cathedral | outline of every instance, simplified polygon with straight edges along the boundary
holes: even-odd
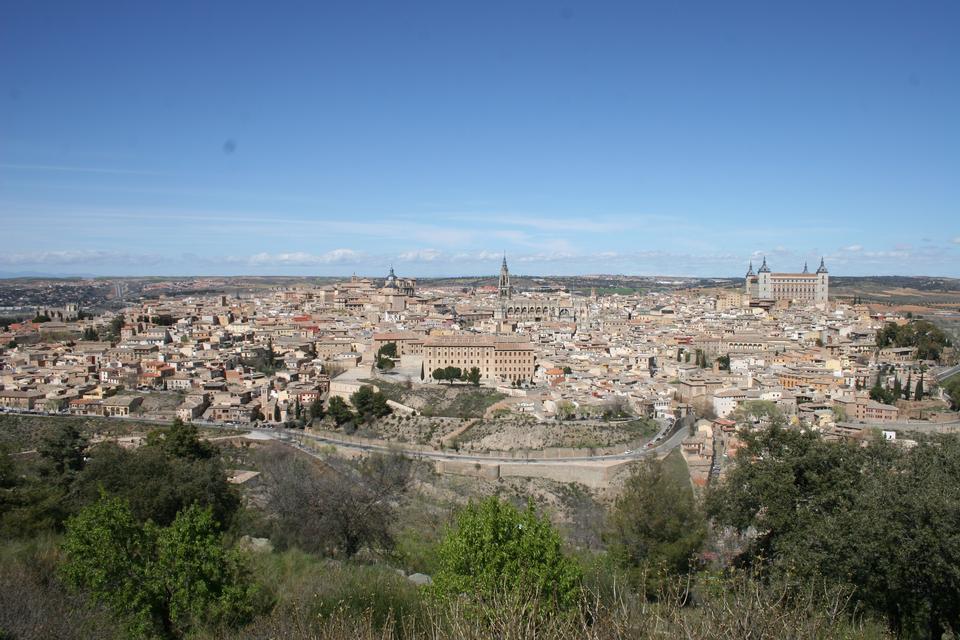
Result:
[[[568,294],[557,296],[547,296],[531,294],[524,294],[515,298],[505,254],[501,266],[498,284],[498,305],[494,313],[494,319],[518,322],[541,322],[563,320],[575,320],[577,316],[574,302]]]

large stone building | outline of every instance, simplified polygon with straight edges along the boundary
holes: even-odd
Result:
[[[425,376],[429,377],[434,370],[451,366],[467,371],[476,366],[480,371],[481,379],[488,382],[498,382],[524,380],[530,381],[534,375],[535,361],[533,345],[528,341],[508,336],[488,335],[472,335],[468,336],[436,336],[425,338],[422,347],[422,353]]]
[[[498,285],[498,306],[494,312],[494,320],[517,322],[540,322],[558,320],[574,320],[577,315],[577,308],[569,294],[553,296],[524,293],[515,297],[505,256],[501,266]]]
[[[806,265],[801,273],[773,273],[764,259],[760,269],[754,274],[752,261],[745,277],[745,290],[751,301],[784,301],[825,305],[828,300],[829,276],[822,257],[817,273],[810,273]]]
[[[37,315],[46,317],[53,321],[64,322],[70,322],[78,320],[81,312],[79,304],[73,303],[68,303],[61,307],[41,307],[37,309]]]
[[[414,296],[416,287],[416,280],[412,278],[400,278],[396,276],[393,268],[391,265],[388,276],[385,279],[382,290],[393,291],[395,295]]]

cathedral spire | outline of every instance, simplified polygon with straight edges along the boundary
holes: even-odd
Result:
[[[505,251],[501,267],[498,286],[498,294],[501,300],[512,298],[512,290],[510,284],[510,280]]]
[[[802,273],[804,274],[808,274],[809,272],[808,267],[808,263],[805,261]]]
[[[817,273],[827,274],[828,272],[823,258],[822,256],[818,270],[817,268]]]

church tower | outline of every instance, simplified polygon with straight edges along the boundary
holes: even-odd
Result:
[[[501,300],[506,300],[512,298],[512,290],[510,284],[510,277],[505,255],[504,255],[500,272],[498,287],[498,295]]]

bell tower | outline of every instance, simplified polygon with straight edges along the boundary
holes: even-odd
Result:
[[[504,252],[504,255],[500,271],[498,287],[498,295],[501,300],[506,300],[512,298],[512,289],[510,283],[510,277],[506,259]]]

